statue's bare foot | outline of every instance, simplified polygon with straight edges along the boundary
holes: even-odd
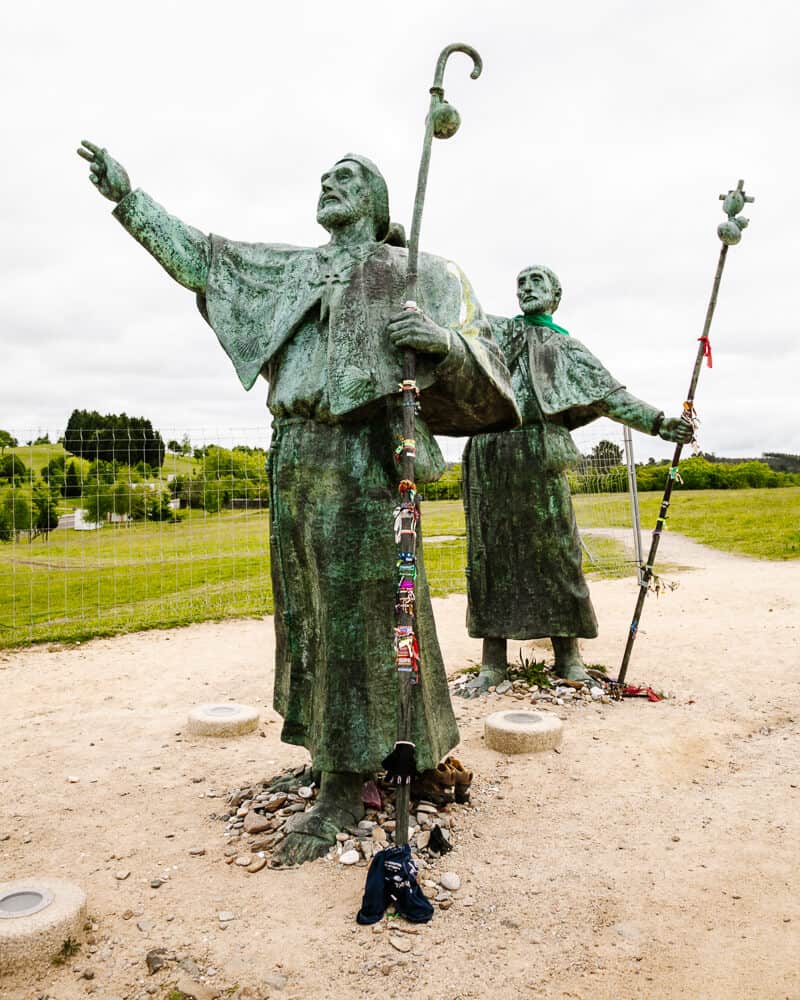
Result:
[[[298,784],[303,785],[310,785],[314,780],[312,766],[307,766],[300,775],[296,775],[294,771],[276,778],[266,787],[265,791],[272,793],[277,792],[287,792],[293,790]]]
[[[471,680],[462,688],[458,692],[460,696],[468,698],[474,698],[486,693],[490,687],[494,687],[503,682],[506,678],[506,671],[482,667],[478,675]]]
[[[353,815],[344,811],[333,813],[321,810],[319,805],[315,805],[312,809],[293,818],[288,827],[290,831],[273,855],[272,861],[274,865],[282,867],[298,865],[324,856],[336,841],[337,835],[343,827],[351,825],[357,821]]]
[[[280,867],[297,865],[323,856],[336,842],[337,835],[343,828],[357,824],[364,814],[364,807],[361,798],[364,776],[345,773],[322,773],[320,793],[314,806],[309,810],[292,818],[287,825],[288,835],[273,854],[272,864]]]
[[[588,686],[598,686],[598,681],[588,673],[582,661],[577,663],[561,664],[557,663],[554,668],[554,672],[558,678],[577,682],[581,682]]]
[[[555,658],[554,672],[557,677],[576,682],[581,682],[587,685],[596,685],[597,681],[587,672],[586,666],[580,653],[577,638],[571,637],[552,637],[551,642],[554,650]]]

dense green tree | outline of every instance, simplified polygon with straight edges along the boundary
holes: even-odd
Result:
[[[126,413],[101,415],[98,411],[76,410],[70,416],[64,436],[64,447],[69,453],[92,460],[100,460],[126,465],[135,465],[139,460],[159,469],[163,463],[165,448],[163,440],[159,432],[153,429],[151,421],[141,417],[129,417]]]
[[[30,490],[8,487],[0,492],[0,510],[3,515],[3,519],[11,538],[17,532],[30,530],[32,522],[32,508]]]
[[[94,523],[101,523],[105,521],[109,513],[114,510],[115,503],[113,491],[114,483],[90,474],[82,485],[81,500],[81,506],[87,511],[87,520]]]
[[[23,482],[28,474],[28,469],[24,462],[14,452],[9,452],[8,454],[0,455],[0,479],[10,480],[19,483]]]
[[[82,490],[82,479],[80,469],[78,464],[74,459],[65,466],[65,477],[64,494],[65,498],[76,498],[81,496]]]
[[[700,490],[709,489],[771,488],[781,486],[800,485],[800,474],[773,471],[765,462],[753,460],[736,463],[711,462],[704,456],[696,456],[681,462],[678,468],[683,488]],[[642,491],[663,490],[669,470],[669,462],[656,465],[639,466],[636,471],[638,488]]]
[[[215,445],[209,445],[195,451],[200,453],[199,466],[193,476],[178,475],[170,482],[171,493],[180,500],[182,506],[205,510],[211,513],[233,505],[242,506],[252,503],[253,507],[267,506],[269,502],[269,492],[266,474],[266,452],[260,449],[247,447],[228,450]]]
[[[113,484],[117,478],[117,472],[116,463],[100,459],[91,462],[85,481],[85,485],[95,481],[101,482],[107,484]]]
[[[0,429],[0,455],[2,455],[7,447],[16,447],[18,443],[17,439],[11,435],[8,431]]]
[[[621,447],[611,441],[605,440],[601,440],[592,450],[589,458],[592,464],[598,469],[605,471],[623,463],[623,451]]]
[[[66,472],[65,468],[66,464],[64,455],[57,455],[49,460],[49,461],[42,470],[41,474],[43,481],[47,484],[51,491],[56,490],[62,497],[65,493]]]
[[[763,458],[774,471],[779,472],[800,473],[800,455],[783,453],[765,452]]]
[[[39,480],[33,485],[32,496],[32,527],[38,532],[46,536],[58,526],[58,515],[57,508],[60,497],[59,493],[50,489],[44,481]]]

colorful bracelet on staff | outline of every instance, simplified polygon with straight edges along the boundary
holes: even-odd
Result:
[[[417,638],[412,626],[398,626],[394,628],[395,644],[395,663],[399,672],[414,672],[414,683],[418,682],[419,666],[419,647]]]

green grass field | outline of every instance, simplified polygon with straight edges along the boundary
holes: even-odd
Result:
[[[673,493],[668,518],[668,529],[682,534],[698,542],[732,553],[764,559],[783,560],[800,558],[800,487],[786,487],[771,489],[712,490],[677,490]],[[647,544],[659,510],[661,494],[648,492],[639,494],[642,529]],[[603,526],[626,526],[629,522],[627,495],[615,495],[604,499],[613,500],[616,522],[604,520]],[[579,524],[584,527],[592,527],[591,497],[575,497],[575,505]]]
[[[88,471],[89,461],[84,461],[65,451],[61,444],[52,443],[37,445],[20,445],[6,449],[5,454],[16,454],[28,469],[39,475],[50,460],[59,456],[63,456],[67,462],[76,461]],[[161,473],[162,478],[172,475],[184,475],[191,476],[201,467],[201,463],[192,457],[165,452]]]
[[[97,532],[55,531],[46,539],[0,544],[0,648],[43,641],[69,640],[237,616],[258,616],[272,612],[267,511],[227,512],[214,516],[191,510],[180,523],[138,523],[105,527]],[[669,522],[671,528],[703,543],[740,554],[769,559],[800,559],[800,488],[761,490],[675,492]],[[425,537],[452,536],[445,540],[425,544],[426,570],[434,597],[463,591],[466,548],[464,517],[460,501],[439,501],[424,504]],[[591,533],[593,527],[626,527],[630,518],[627,494],[575,497],[576,514],[593,561],[585,556],[585,569],[592,578],[631,575],[636,571],[620,542]],[[650,493],[641,495],[642,522],[647,542],[661,497]]]
[[[6,448],[4,454],[14,454],[25,464],[26,468],[31,469],[38,475],[51,459],[59,456],[72,457],[67,455],[62,445],[61,444],[22,445]]]
[[[667,527],[701,543],[738,554],[776,560],[800,558],[800,488],[787,487],[772,489],[710,490],[677,490],[673,493]],[[630,523],[630,508],[627,494],[605,494],[573,497],[576,515],[581,530],[597,527],[628,527]],[[461,501],[441,501],[426,504],[424,510],[426,536],[466,534]],[[654,526],[661,500],[661,493],[640,493],[640,511],[643,533],[647,537]]]
[[[94,532],[54,531],[49,537],[0,546],[0,647],[35,641],[70,640],[239,615],[261,615],[272,611],[267,516],[266,512],[225,512],[217,516],[194,512],[176,524],[148,522],[105,527]]]

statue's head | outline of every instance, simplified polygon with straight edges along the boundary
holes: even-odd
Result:
[[[527,315],[538,313],[553,314],[556,310],[560,302],[562,293],[562,286],[556,274],[547,267],[537,265],[526,268],[520,272],[517,278],[517,294],[520,307],[523,313]]]
[[[321,189],[317,209],[317,221],[329,232],[353,223],[366,216],[371,216],[374,224],[375,239],[381,240],[385,238],[389,229],[389,206],[387,185],[377,166],[368,158],[355,154],[347,154],[321,176]]]

